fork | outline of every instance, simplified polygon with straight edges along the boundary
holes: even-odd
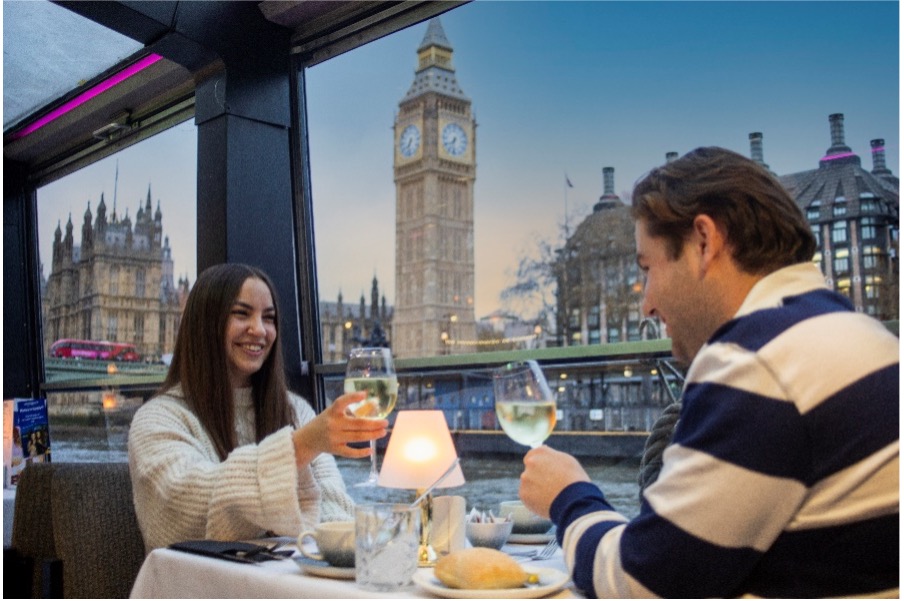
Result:
[[[509,553],[510,555],[528,560],[548,560],[554,555],[558,546],[556,538],[554,536],[541,550],[534,550],[522,553],[517,552]]]
[[[548,543],[531,558],[533,560],[546,560],[551,558],[555,553],[558,547],[557,539],[554,536]]]

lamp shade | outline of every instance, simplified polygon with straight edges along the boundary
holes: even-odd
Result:
[[[418,489],[430,486],[448,469],[457,456],[449,429],[443,412],[438,410],[412,410],[398,412],[383,461],[377,485],[392,488]],[[459,465],[452,472],[438,487],[440,488],[459,486],[466,482]]]

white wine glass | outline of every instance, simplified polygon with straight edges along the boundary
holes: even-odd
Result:
[[[493,378],[496,416],[502,428],[509,438],[520,444],[535,448],[540,446],[552,432],[556,422],[556,403],[545,377],[538,363],[533,360],[510,363],[493,371]]]
[[[367,391],[367,397],[362,401],[349,405],[347,411],[357,417],[371,419],[385,419],[395,407],[398,396],[398,384],[390,349],[379,347],[352,348],[347,362],[344,389],[345,393]],[[376,486],[378,476],[376,450],[376,440],[370,440],[371,464],[368,479],[353,486]]]

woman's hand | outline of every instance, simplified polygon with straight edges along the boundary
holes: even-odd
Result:
[[[347,409],[349,405],[362,401],[367,397],[365,391],[341,395],[331,405],[309,422],[292,433],[295,447],[296,462],[299,466],[309,464],[321,452],[351,458],[362,458],[370,455],[370,447],[354,448],[347,445],[352,442],[365,442],[385,436],[387,432],[388,421],[360,418],[350,415]]]
[[[525,469],[520,478],[519,496],[527,508],[541,517],[548,518],[551,504],[562,490],[572,483],[582,481],[591,482],[589,476],[574,457],[544,445],[529,451],[524,458]]]

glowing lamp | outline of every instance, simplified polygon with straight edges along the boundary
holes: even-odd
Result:
[[[118,404],[117,397],[116,393],[111,391],[104,391],[102,398],[102,408],[105,410],[111,410],[116,409]]]
[[[389,440],[377,484],[389,488],[414,489],[417,497],[444,473],[458,456],[443,412],[438,410],[414,410],[398,412]],[[421,538],[419,550],[419,564],[423,566],[433,565],[437,557],[430,543],[430,533],[432,521],[433,504],[432,494],[426,496],[421,505]],[[455,487],[466,483],[461,468],[457,466],[452,472],[437,488]]]

